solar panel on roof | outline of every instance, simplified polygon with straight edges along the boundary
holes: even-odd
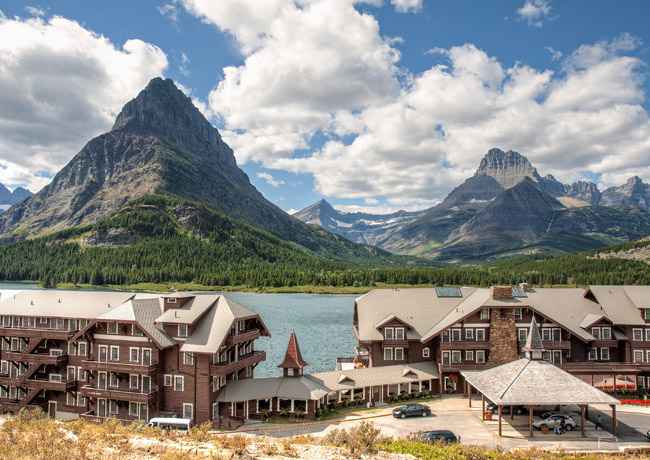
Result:
[[[527,297],[527,295],[524,290],[520,287],[513,287],[512,290],[512,296],[515,297]]]
[[[438,297],[462,297],[462,294],[459,287],[435,287],[436,292]]]

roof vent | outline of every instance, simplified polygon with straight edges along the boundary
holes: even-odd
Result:
[[[31,303],[32,307],[34,305],[34,301],[32,299]]]
[[[61,303],[61,299],[58,299],[58,303]]]

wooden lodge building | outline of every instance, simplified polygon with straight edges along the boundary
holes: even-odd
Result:
[[[434,381],[434,392],[466,392],[463,373],[481,371],[522,358],[533,316],[539,325],[544,348],[543,360],[552,363],[595,387],[606,390],[644,393],[650,389],[650,286],[591,286],[587,289],[534,289],[523,283],[520,287],[493,287],[489,289],[446,287],[431,289],[396,289],[374,290],[355,300],[353,324],[358,343],[354,360],[357,366],[372,368],[399,365],[413,366],[417,363],[435,363],[441,379]]]

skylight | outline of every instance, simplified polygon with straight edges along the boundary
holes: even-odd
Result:
[[[462,297],[462,294],[459,287],[435,287],[436,292],[438,297]]]
[[[527,295],[524,290],[520,287],[513,287],[512,290],[512,296],[515,297],[527,297]]]

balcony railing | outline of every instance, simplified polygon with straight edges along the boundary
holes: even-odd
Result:
[[[158,368],[158,364],[144,365],[133,363],[123,363],[110,361],[104,362],[90,360],[81,361],[85,370],[96,371],[109,371],[117,373],[139,374],[150,375],[156,373]]]
[[[596,362],[582,362],[580,363],[564,363],[558,366],[559,367],[564,370],[571,373],[583,373],[604,374],[604,375],[620,373],[638,373],[649,368],[650,368],[650,364],[646,363],[618,363]]]
[[[488,350],[490,347],[490,342],[486,341],[458,341],[454,342],[440,342],[440,350],[474,350],[479,349]]]
[[[65,353],[61,355],[55,356],[49,354],[37,353],[22,354],[17,351],[2,350],[0,353],[1,359],[10,361],[25,362],[37,364],[49,364],[57,366],[61,366],[67,364],[68,359],[68,355]]]
[[[454,372],[471,371],[475,370],[480,371],[487,369],[487,364],[483,363],[474,364],[466,363],[455,363],[443,364],[439,364],[440,372]]]
[[[96,423],[102,423],[106,421],[109,417],[101,417],[94,415],[92,411],[90,411],[80,415],[80,417],[89,422]],[[116,418],[117,421],[123,424],[129,424],[134,422],[135,417],[132,419],[122,419]],[[110,415],[111,418],[114,418],[114,415]]]
[[[23,385],[32,388],[42,390],[47,390],[64,392],[73,391],[76,387],[77,382],[75,379],[71,380],[64,380],[59,382],[41,379],[26,379]]]
[[[93,398],[102,398],[114,400],[136,402],[147,403],[151,403],[155,401],[157,397],[157,388],[151,388],[148,392],[144,392],[140,389],[122,389],[100,388],[93,386],[85,386],[80,389],[82,396]]]
[[[254,328],[256,329],[251,329],[240,332],[234,335],[229,335],[226,340],[226,346],[230,346],[242,343],[249,341],[258,339],[261,334],[260,328]]]
[[[266,351],[255,351],[249,354],[239,357],[239,360],[230,363],[210,364],[210,375],[225,375],[230,373],[258,363],[266,359]]]
[[[18,328],[0,327],[0,336],[19,337],[42,338],[64,340],[69,340],[79,331],[72,331],[57,329],[33,328]]]

